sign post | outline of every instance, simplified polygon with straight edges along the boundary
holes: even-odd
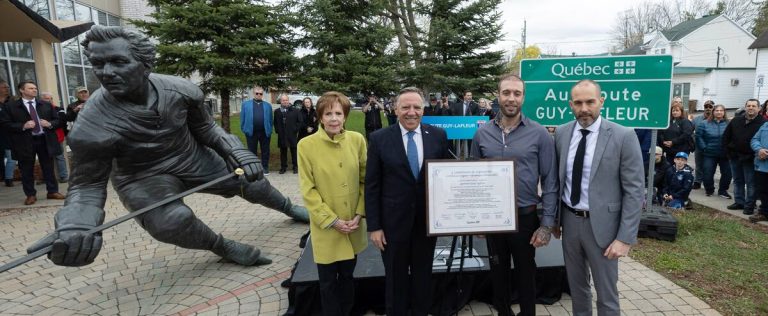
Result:
[[[570,89],[579,80],[590,79],[600,83],[605,102],[601,115],[611,121],[630,128],[666,129],[669,122],[669,107],[671,96],[671,84],[673,64],[671,55],[644,55],[642,56],[619,56],[588,58],[572,58],[530,59],[521,61],[521,77],[526,83],[526,101],[522,112],[527,116],[546,126],[557,126],[574,119],[569,107]]]

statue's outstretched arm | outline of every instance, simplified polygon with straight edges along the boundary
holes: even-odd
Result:
[[[259,180],[263,178],[263,171],[259,160],[255,155],[245,148],[239,138],[234,135],[226,133],[222,128],[215,124],[211,110],[203,104],[202,98],[190,97],[188,100],[189,107],[187,120],[190,130],[195,138],[204,145],[211,148],[224,158],[231,169],[240,168],[244,170],[246,179],[249,181]]]
[[[55,230],[27,249],[28,254],[50,245],[54,246],[48,256],[51,261],[58,265],[71,266],[80,266],[92,263],[100,251],[102,244],[102,238],[101,233],[87,235],[86,231],[103,223],[105,215],[103,208],[106,200],[106,188],[111,168],[111,156],[106,156],[104,151],[97,152],[73,152],[70,185],[65,204],[56,214],[54,220]]]

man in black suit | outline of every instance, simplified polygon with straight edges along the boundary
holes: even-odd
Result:
[[[297,152],[298,132],[303,124],[303,120],[299,110],[292,107],[290,103],[287,95],[283,94],[280,98],[281,107],[274,111],[274,118],[273,125],[278,136],[278,146],[280,150],[281,167],[279,173],[284,174],[287,169],[287,153],[290,148],[291,154],[291,158],[294,174],[298,173],[297,158]]]
[[[473,96],[472,92],[468,90],[464,92],[463,99],[461,102],[457,101],[451,105],[452,109],[452,116],[472,116],[481,115],[479,105],[473,100]]]
[[[420,90],[416,88],[406,88],[401,90],[395,103],[399,123],[372,133],[369,139],[365,185],[365,201],[368,229],[372,243],[381,250],[385,269],[385,295],[387,315],[427,315],[431,301],[431,277],[432,261],[436,238],[426,236],[426,214],[425,187],[423,162],[429,159],[446,159],[450,157],[446,132],[439,128],[421,123],[424,100]]]
[[[26,196],[24,205],[30,205],[36,202],[36,190],[34,186],[34,175],[35,155],[38,159],[46,183],[47,199],[64,199],[63,195],[58,192],[58,185],[53,172],[53,157],[63,153],[54,130],[60,127],[58,115],[50,103],[36,99],[38,92],[36,84],[31,81],[23,81],[18,86],[21,98],[17,100],[6,103],[0,117],[0,125],[8,133],[13,158],[18,161],[22,177],[23,190]]]

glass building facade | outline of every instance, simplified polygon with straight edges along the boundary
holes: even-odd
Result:
[[[59,94],[63,100],[62,105],[75,101],[75,89],[80,86],[86,86],[91,92],[98,88],[99,84],[92,72],[90,64],[82,52],[82,48],[79,44],[85,36],[82,34],[77,37],[61,43],[53,44],[54,50],[54,57]],[[24,4],[45,18],[53,20],[72,20],[90,22],[100,25],[111,26],[118,26],[122,24],[121,18],[105,11],[71,0],[22,0]],[[17,42],[0,42],[0,79],[8,82],[14,95],[19,94],[15,85],[24,80],[36,80],[37,76],[35,72],[34,59],[31,43]]]

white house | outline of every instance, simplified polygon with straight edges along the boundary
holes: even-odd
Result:
[[[753,35],[725,16],[721,15],[711,15],[678,24],[666,30],[653,32],[644,36],[643,43],[627,49],[620,54],[665,54],[672,55],[675,66],[673,74],[673,96],[680,96],[685,104],[690,100],[696,100],[697,109],[702,110],[704,100],[712,100],[729,108],[736,108],[742,106],[746,100],[754,96],[755,82],[755,67],[758,54],[748,46],[756,39]]]
[[[753,95],[762,102],[768,98],[768,32],[764,32],[748,47],[751,49],[755,49],[757,57],[755,76],[755,85]]]

